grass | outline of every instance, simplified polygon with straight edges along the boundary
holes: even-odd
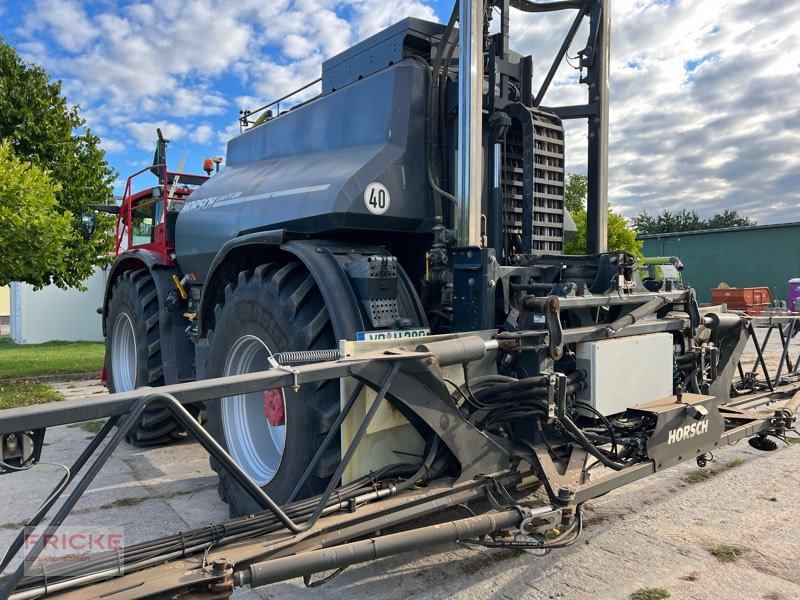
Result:
[[[474,557],[473,559],[466,563],[461,565],[461,571],[467,575],[471,575],[480,572],[494,564],[513,559],[525,553],[522,550],[513,548],[506,548],[483,553]]]
[[[42,375],[93,372],[102,370],[104,351],[104,344],[100,342],[50,342],[42,344],[22,345],[14,344],[8,336],[0,336],[0,379],[27,377]]]
[[[2,524],[0,524],[0,529],[5,530],[17,531],[21,529],[27,525],[27,520],[22,520],[24,521],[13,522]]]
[[[78,428],[89,433],[97,433],[101,429],[105,422],[105,419],[98,420],[93,420],[85,421],[77,423],[70,424],[69,427]]]
[[[663,600],[670,597],[670,593],[666,590],[662,588],[642,588],[632,593],[629,597],[630,600]]]
[[[736,562],[748,549],[736,546],[719,545],[710,549],[709,552],[721,562]]]
[[[104,505],[100,508],[119,508],[135,506],[146,501],[148,499],[145,497],[124,497],[115,500],[108,504]]]
[[[0,409],[2,409],[39,404],[62,400],[63,396],[58,392],[52,389],[48,384],[30,381],[20,381],[0,384]]]
[[[693,471],[684,477],[684,481],[691,484],[701,482],[709,479],[719,474],[736,467],[742,465],[745,461],[741,459],[735,459],[718,467],[709,468]]]

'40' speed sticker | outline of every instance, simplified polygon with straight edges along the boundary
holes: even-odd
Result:
[[[390,203],[390,196],[386,187],[382,184],[378,182],[373,182],[366,187],[364,194],[364,201],[367,208],[372,214],[383,214],[388,210]]]

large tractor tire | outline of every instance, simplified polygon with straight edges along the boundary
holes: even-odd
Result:
[[[118,278],[113,288],[106,320],[106,362],[107,386],[112,393],[128,391],[145,386],[159,386],[164,384],[163,378],[159,326],[159,303],[156,289],[150,272],[146,269],[126,271]],[[178,424],[164,407],[145,410],[139,421],[127,435],[126,440],[134,446],[150,446],[168,443],[181,433]]]
[[[325,301],[313,278],[300,262],[284,264],[264,264],[252,271],[240,272],[237,283],[226,286],[224,302],[215,307],[215,326],[209,333],[209,352],[206,372],[208,377],[215,377],[251,373],[269,368],[268,358],[276,352],[336,348],[336,340]],[[206,403],[208,431],[229,453],[241,468],[279,504],[285,503],[333,424],[339,411],[339,381],[326,381],[318,384],[304,385],[295,393],[291,388],[226,397]],[[212,458],[211,465],[218,473],[220,497],[228,503],[231,516],[242,516],[262,509]],[[339,438],[330,445],[316,470],[298,496],[302,498],[321,493],[335,470],[339,460]]]

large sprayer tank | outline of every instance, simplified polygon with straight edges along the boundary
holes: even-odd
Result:
[[[433,220],[431,194],[427,179],[425,138],[428,80],[427,67],[410,54],[430,49],[430,40],[444,29],[441,25],[409,18],[323,63],[323,94],[240,134],[228,143],[226,167],[191,196],[177,220],[176,250],[183,269],[203,279],[216,253],[226,241],[248,233],[280,229],[302,234],[357,234],[362,231],[415,233],[430,230]],[[375,182],[384,185],[388,198],[387,204],[370,208],[363,192]]]

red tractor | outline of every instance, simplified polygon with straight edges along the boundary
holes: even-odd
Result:
[[[128,177],[121,205],[118,210],[115,232],[115,260],[110,278],[113,288],[105,300],[103,329],[106,336],[106,348],[103,379],[111,392],[129,391],[142,386],[155,386],[194,379],[194,373],[190,370],[191,360],[174,361],[175,353],[180,352],[184,356],[193,355],[194,351],[186,335],[172,335],[174,326],[185,330],[192,319],[178,306],[187,296],[182,275],[175,262],[175,226],[178,214],[189,196],[210,177],[213,161],[207,160],[204,166],[208,175],[188,174],[169,170],[166,163],[167,141],[159,128],[157,145],[152,166],[143,169]],[[139,424],[126,439],[137,446],[160,444],[181,433],[176,423],[163,408],[145,412]],[[148,172],[157,176],[157,185],[134,191],[134,179]],[[159,297],[168,299],[164,306],[159,306]],[[164,342],[168,341],[173,348],[163,349]],[[221,159],[216,159],[217,169]]]

